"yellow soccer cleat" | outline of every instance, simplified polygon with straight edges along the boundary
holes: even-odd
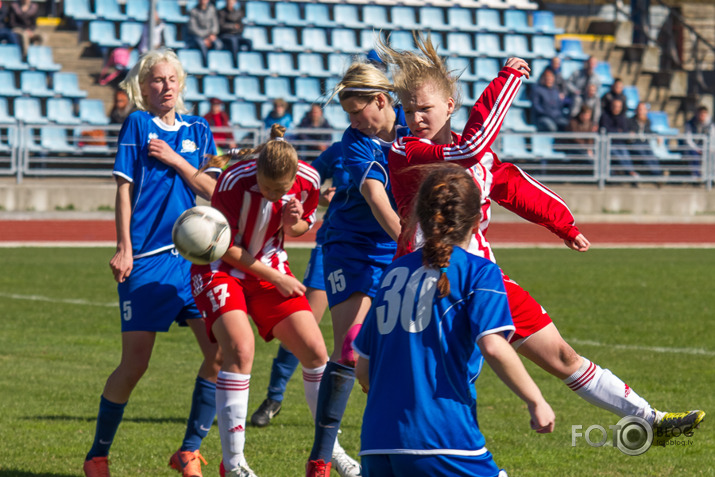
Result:
[[[706,414],[703,410],[694,410],[686,412],[661,412],[656,410],[656,417],[653,426],[653,441],[652,445],[663,446],[670,440],[685,435],[692,435],[691,431],[697,427],[703,420]]]

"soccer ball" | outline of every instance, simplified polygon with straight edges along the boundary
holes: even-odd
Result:
[[[173,226],[172,238],[177,250],[184,258],[197,265],[204,265],[219,259],[226,253],[230,243],[230,228],[224,215],[216,209],[208,206],[195,206],[182,213]]]

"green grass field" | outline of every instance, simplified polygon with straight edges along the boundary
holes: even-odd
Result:
[[[715,475],[715,389],[715,338],[712,329],[715,250],[594,250],[584,255],[562,250],[496,250],[501,266],[548,309],[564,337],[582,354],[623,378],[632,388],[661,410],[704,409],[712,414],[691,439],[680,439],[681,446],[651,449],[643,456],[629,457],[610,446],[592,448],[581,438],[572,446],[571,425],[612,425],[619,418],[585,403],[560,382],[527,362],[527,367],[557,414],[556,432],[540,436],[529,430],[527,410],[486,367],[478,381],[480,423],[496,461],[513,476],[612,476]],[[115,287],[108,265],[112,250],[89,248],[0,248],[0,472],[0,477],[80,476],[83,458],[92,441],[99,398],[105,380],[117,364],[120,353],[119,319]],[[168,458],[181,444],[200,353],[189,330],[176,328],[158,338],[150,368],[132,395],[110,456],[113,477],[179,475],[167,467]],[[248,428],[246,454],[251,467],[261,476],[301,476],[314,434],[299,378],[290,383],[283,411],[267,429]],[[253,370],[249,414],[264,398],[270,363],[278,344],[258,342]],[[352,455],[358,452],[361,416],[366,397],[356,387],[344,419],[341,443]],[[204,476],[216,476],[221,453],[218,433],[215,426],[201,449],[209,463]],[[290,250],[293,271],[301,277],[308,255],[308,250]],[[320,326],[332,349],[330,319]]]

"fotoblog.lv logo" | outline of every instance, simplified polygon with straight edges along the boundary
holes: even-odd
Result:
[[[620,420],[617,424],[608,426],[612,433],[612,439],[613,447],[615,447],[626,455],[635,456],[645,453],[650,447],[653,441],[653,431],[651,425],[644,419],[634,416],[626,416]],[[583,425],[572,425],[572,447],[576,446],[577,439],[582,438],[592,447],[600,447],[606,444],[608,440],[608,435],[607,431],[603,426],[597,425],[592,425],[588,427],[583,432]]]

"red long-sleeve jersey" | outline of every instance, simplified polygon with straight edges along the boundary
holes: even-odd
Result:
[[[529,221],[544,226],[563,239],[573,240],[580,233],[574,222],[573,216],[563,200],[559,196],[511,163],[502,163],[491,149],[505,116],[521,85],[521,72],[506,66],[487,87],[473,107],[462,135],[452,132],[452,143],[445,145],[435,144],[428,140],[412,137],[405,137],[394,141],[388,160],[392,190],[405,231],[409,215],[421,181],[422,171],[411,166],[447,161],[461,165],[472,175],[482,194],[482,219],[469,247],[471,253],[495,261],[486,233],[490,224],[492,200]],[[406,241],[401,237],[397,256],[409,252],[411,239]]]

